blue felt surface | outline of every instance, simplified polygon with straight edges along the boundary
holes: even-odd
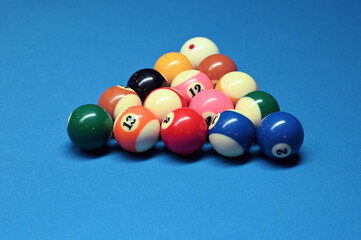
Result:
[[[0,240],[25,239],[358,239],[361,235],[361,205],[360,122],[361,30],[360,1],[197,1],[34,1],[0,0],[0,219]],[[269,92],[279,101],[281,109],[297,116],[304,126],[305,140],[297,165],[281,165],[266,159],[254,146],[249,154],[237,162],[218,156],[207,143],[201,152],[187,159],[171,154],[160,141],[149,153],[137,155],[126,153],[112,140],[107,150],[94,155],[88,155],[76,150],[69,140],[66,131],[66,124],[69,114],[79,105],[97,102],[101,92],[114,85],[125,84],[134,71],[153,66],[158,57],[167,52],[178,51],[185,41],[194,36],[205,36],[215,41],[221,52],[234,60],[240,69],[254,77],[260,89]]]

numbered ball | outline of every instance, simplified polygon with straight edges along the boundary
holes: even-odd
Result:
[[[183,54],[188,58],[195,68],[197,68],[201,61],[207,57],[214,54],[218,54],[219,52],[218,48],[215,44],[214,42],[207,38],[201,37],[196,37],[186,41],[179,52]]]
[[[132,106],[137,106],[142,105],[142,103],[139,97],[136,92],[132,89],[128,87],[118,85],[107,89],[100,97],[98,103],[98,105],[106,110],[112,117],[114,119],[123,111],[127,108],[131,107]]]
[[[218,80],[226,74],[230,72],[237,71],[237,67],[233,60],[226,56],[222,54],[214,54],[207,57],[201,62],[197,68],[197,70],[198,70],[206,74],[211,80],[215,86],[218,81]]]
[[[213,89],[213,85],[211,81],[207,75],[197,70],[188,70],[183,72],[182,72],[176,76],[171,85],[171,87],[179,91],[185,98],[188,104],[189,104],[192,98],[201,91],[205,89]]]
[[[69,117],[67,124],[67,132],[70,139],[79,149],[86,150],[96,150],[106,146],[107,143],[112,134],[113,125],[113,121],[111,117],[104,109],[97,105],[92,104],[88,104],[79,107],[73,111]]]
[[[226,110],[233,109],[235,109],[234,108],[233,104],[227,95],[226,95],[222,92],[216,89],[207,89],[203,91],[202,91],[195,96],[191,101],[189,105],[189,108],[193,109],[199,113],[206,121],[208,126],[212,122],[215,115]]]
[[[193,65],[192,64],[185,55],[175,52],[171,52],[165,54],[159,58],[155,64],[154,69],[158,71],[164,76],[168,83],[170,85],[175,77],[180,73],[186,70],[193,69],[194,69]]]
[[[170,112],[179,108],[186,107],[187,107],[187,103],[183,96],[176,90],[168,87],[164,87],[155,90],[150,93],[145,100],[143,106],[150,110],[157,118],[157,119],[161,122],[165,116],[166,115]]]
[[[212,123],[209,127],[209,140],[213,148],[220,154],[229,157],[236,157],[241,155],[248,151],[254,141],[256,132],[253,123],[247,118],[241,114],[236,111],[232,110],[228,110],[216,115]]]
[[[258,90],[258,89],[257,85],[255,81],[252,77],[245,73],[237,71],[233,72],[231,72],[226,74],[218,81],[215,88],[225,93],[232,100],[233,104],[236,104],[238,100],[250,92]]]
[[[201,149],[207,138],[207,125],[204,119],[195,111],[191,109],[187,108],[182,108],[174,111],[166,115],[161,125],[161,136],[167,148],[173,152],[179,154],[190,154],[195,152]]]
[[[115,121],[114,128],[114,136],[120,146],[124,149],[130,152],[143,152],[148,150],[154,146],[159,137],[160,129],[160,125],[158,120],[149,110],[142,106],[134,106],[127,109],[120,115],[119,115]]]
[[[236,105],[234,109],[250,119],[257,128],[262,119],[271,113],[275,112],[280,111],[279,105],[275,98],[271,95],[265,92],[261,91],[254,91],[249,93],[239,100]]]
[[[137,93],[141,100],[143,102],[149,93],[156,89],[167,85],[167,82],[165,78],[157,71],[153,69],[142,69],[133,74],[128,81],[127,86],[133,89]]]
[[[280,159],[286,158],[298,153],[303,143],[304,137],[304,133],[303,128],[301,124],[297,118],[290,114],[285,112],[275,112],[270,114],[263,119],[259,125],[257,129],[257,142],[260,147],[261,151],[271,158]]]

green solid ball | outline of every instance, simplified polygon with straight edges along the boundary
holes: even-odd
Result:
[[[112,134],[113,124],[112,118],[104,109],[97,105],[92,104],[88,104],[79,107],[73,111],[69,117],[67,125],[67,132],[70,139],[78,148],[87,151],[96,150],[105,147]]]

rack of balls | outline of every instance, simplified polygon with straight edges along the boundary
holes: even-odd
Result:
[[[304,131],[301,123],[296,117],[289,113],[281,111],[279,104],[273,96],[267,92],[258,90],[256,82],[249,74],[238,71],[236,65],[231,58],[219,53],[219,49],[212,40],[202,37],[195,37],[185,42],[179,52],[166,53],[156,61],[154,67],[141,69],[133,74],[129,79],[126,86],[115,85],[105,90],[101,95],[97,104],[86,104],[77,108],[70,114],[67,124],[67,132],[70,140],[79,149],[85,151],[96,151],[106,147],[108,142],[113,135],[120,147],[127,151],[135,153],[144,152],[152,148],[160,138],[168,149],[175,154],[188,155],[199,151],[208,138],[213,148],[218,154],[228,157],[239,157],[245,154],[254,143],[258,143],[260,149],[266,156],[276,159],[286,159],[297,154],[300,150],[304,140]]]

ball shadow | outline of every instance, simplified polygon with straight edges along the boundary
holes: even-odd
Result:
[[[159,151],[166,156],[166,158],[170,160],[174,163],[178,163],[187,164],[194,163],[200,161],[206,154],[206,152],[202,149],[198,150],[198,151],[191,154],[188,154],[182,155],[174,153],[168,149],[165,145],[163,145],[158,148],[158,154],[159,152]]]
[[[158,154],[157,150],[153,147],[150,149],[144,152],[135,153],[133,152],[129,152],[123,149],[119,146],[116,146],[116,151],[121,154],[119,160],[123,160],[135,162],[140,162],[144,161],[149,160],[155,156],[157,154]]]
[[[243,165],[249,163],[254,156],[253,155],[251,152],[247,152],[244,154],[240,156],[234,157],[228,157],[221,155],[214,150],[211,150],[211,154],[214,155],[221,164],[229,166],[238,166]]]
[[[95,150],[83,150],[78,148],[73,144],[69,142],[68,141],[65,145],[66,148],[69,153],[76,156],[76,158],[70,158],[73,160],[79,161],[94,160],[102,157],[106,155],[110,152],[112,151],[112,147],[107,145],[99,149]]]

